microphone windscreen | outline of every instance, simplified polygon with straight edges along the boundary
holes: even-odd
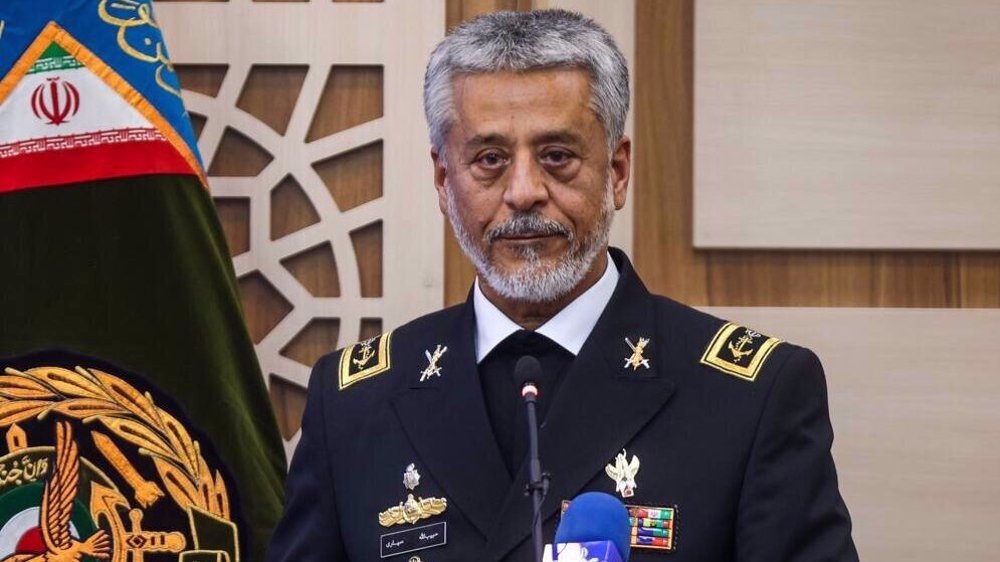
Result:
[[[534,356],[526,355],[520,358],[515,365],[514,372],[514,381],[518,389],[521,389],[527,382],[531,382],[537,384],[541,381],[542,375],[542,368],[538,360]]]
[[[617,497],[601,492],[588,492],[578,496],[572,500],[569,507],[563,515],[556,531],[555,544],[611,541],[616,547],[623,560],[627,561],[630,551],[631,526],[627,509]]]

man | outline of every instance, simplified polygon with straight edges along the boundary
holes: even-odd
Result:
[[[320,359],[312,375],[301,440],[289,474],[286,511],[272,542],[269,560],[521,561],[531,559],[532,504],[525,495],[527,426],[511,370],[519,356],[534,355],[543,365],[539,406],[541,460],[552,479],[541,513],[547,542],[552,538],[562,503],[587,490],[619,495],[637,517],[632,561],[805,561],[857,559],[830,451],[832,440],[823,372],[817,358],[809,351],[647,293],[624,253],[607,247],[612,213],[624,205],[630,172],[631,141],[622,133],[630,97],[626,64],[610,36],[590,20],[564,11],[491,14],[459,26],[432,54],[425,78],[425,110],[429,122],[439,204],[479,274],[468,301]]]

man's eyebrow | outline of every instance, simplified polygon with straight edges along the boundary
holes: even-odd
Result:
[[[567,144],[584,144],[584,140],[582,136],[570,131],[553,131],[549,132],[543,133],[533,138],[533,143],[536,144],[558,143]]]
[[[472,137],[463,144],[466,149],[487,145],[491,145],[508,146],[513,143],[503,135],[496,133],[489,133],[487,134],[480,134]]]
[[[584,138],[580,135],[571,131],[565,130],[558,130],[544,132],[537,135],[532,138],[532,145],[538,145],[554,143],[577,145],[585,144]],[[508,147],[514,144],[509,138],[502,134],[498,133],[487,133],[476,135],[467,140],[462,147],[466,150],[470,150],[485,146],[497,146]]]

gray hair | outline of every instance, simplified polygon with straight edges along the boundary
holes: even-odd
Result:
[[[424,108],[433,147],[443,157],[446,138],[454,119],[453,102],[453,79],[460,74],[480,74],[507,71],[518,72],[558,68],[579,68],[589,72],[591,87],[591,108],[604,127],[609,151],[613,151],[623,134],[630,101],[628,70],[626,60],[609,34],[592,20],[580,14],[563,10],[542,10],[526,12],[495,12],[481,16],[457,26],[433,51],[427,66],[424,82]]]

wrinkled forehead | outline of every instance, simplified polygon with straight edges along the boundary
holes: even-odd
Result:
[[[579,135],[603,134],[603,130],[592,107],[590,77],[586,70],[561,68],[520,72],[466,73],[452,78],[454,121],[451,129],[464,137],[503,134],[522,134],[559,130],[575,130]]]

